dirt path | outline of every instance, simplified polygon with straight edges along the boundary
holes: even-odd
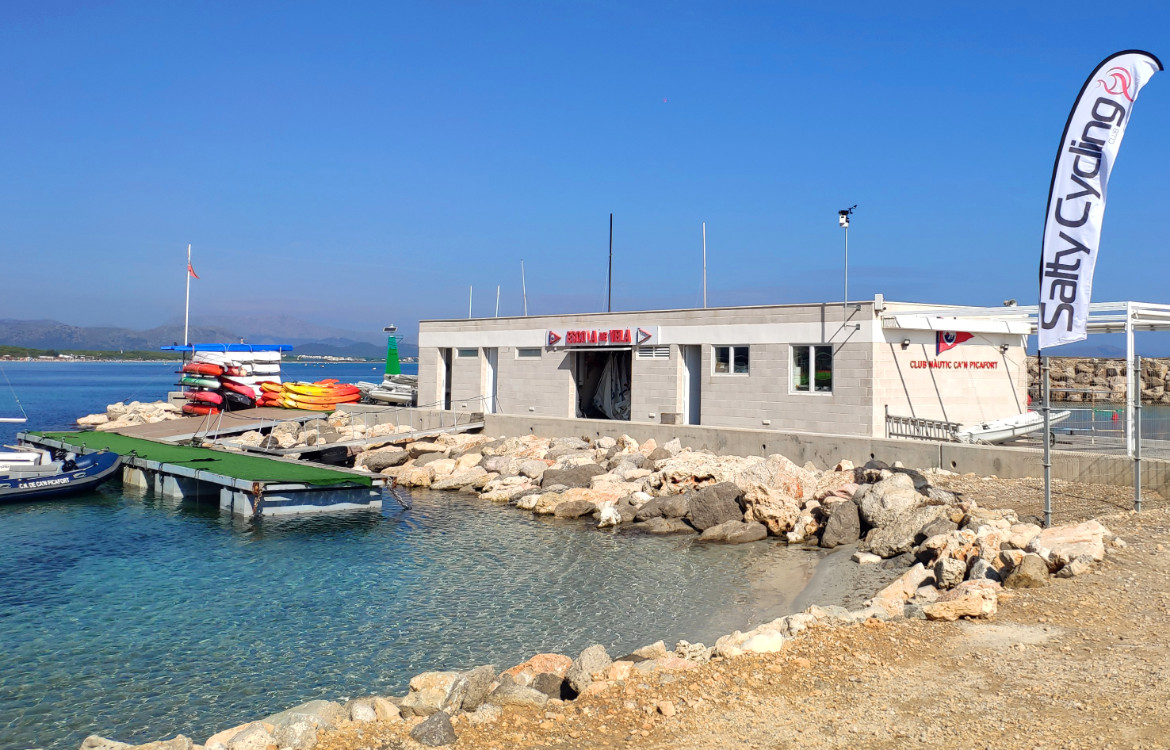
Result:
[[[538,711],[507,709],[501,722],[472,728],[457,720],[458,748],[646,748],[652,750],[708,750],[715,748],[858,747],[1134,748],[1170,746],[1170,509],[1164,507],[1137,515],[1123,512],[1101,519],[1130,546],[1114,551],[1090,573],[1074,579],[1051,579],[1048,586],[1004,596],[995,619],[947,624],[908,620],[805,632],[780,653],[716,661],[690,672],[654,675],[575,702]],[[401,723],[345,730],[321,738],[317,750],[417,747]]]

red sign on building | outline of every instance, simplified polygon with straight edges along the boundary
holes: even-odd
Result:
[[[615,346],[630,347],[642,345],[651,345],[657,343],[658,327],[637,327],[635,328],[588,329],[574,329],[563,331],[547,331],[546,340],[547,347],[586,347]]]

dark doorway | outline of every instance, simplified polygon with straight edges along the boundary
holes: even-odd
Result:
[[[577,416],[582,418],[624,420],[629,421],[631,417],[631,396],[632,352],[627,350],[614,351],[580,351],[574,353],[574,371],[577,394]]]

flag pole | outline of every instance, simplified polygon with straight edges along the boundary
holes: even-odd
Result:
[[[187,265],[185,270],[186,284],[186,295],[184,325],[184,346],[188,345],[189,313],[191,266],[191,244],[189,244],[187,254]]]

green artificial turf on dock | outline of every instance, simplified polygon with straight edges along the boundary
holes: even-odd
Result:
[[[373,486],[369,477],[267,458],[209,449],[167,444],[112,433],[90,432],[31,432],[31,436],[39,436],[90,450],[109,450],[125,458],[132,454],[141,459],[186,467],[245,481],[272,483],[299,483],[317,486],[357,485]]]

